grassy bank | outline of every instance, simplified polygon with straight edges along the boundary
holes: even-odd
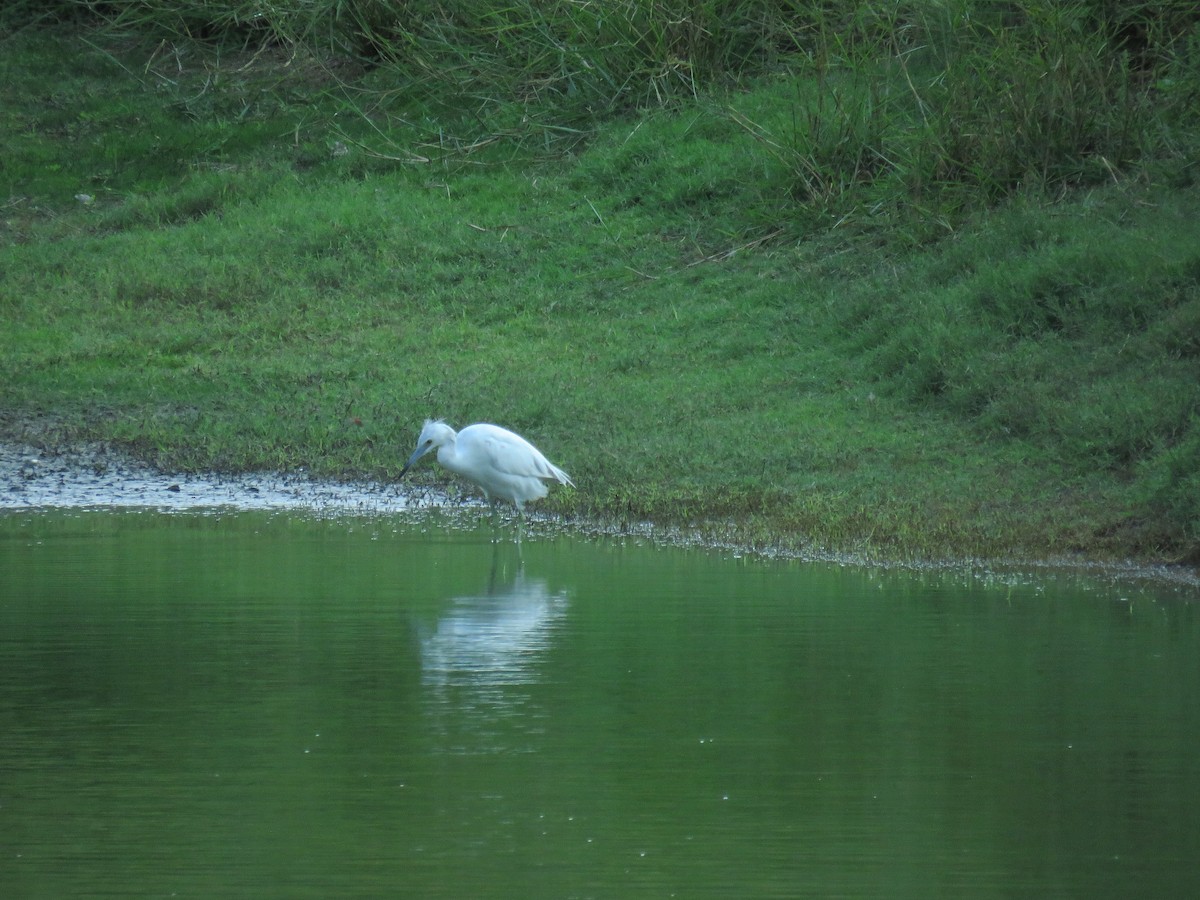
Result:
[[[425,417],[496,421],[526,433],[580,485],[546,501],[562,514],[692,524],[743,543],[858,548],[889,555],[1084,556],[1197,561],[1200,549],[1200,198],[1183,63],[1099,56],[1090,30],[1054,58],[1075,60],[1068,78],[982,79],[970,47],[1012,35],[998,24],[960,46],[950,17],[937,58],[898,21],[858,23],[838,65],[812,51],[833,48],[826,22],[745,37],[757,50],[713,50],[710,69],[625,60],[622,78],[658,64],[662,83],[624,92],[556,81],[519,54],[467,71],[444,60],[410,72],[389,61],[379,24],[348,30],[368,47],[260,34],[265,25],[238,20],[203,43],[139,24],[11,23],[3,36],[0,291],[0,433],[39,444],[104,439],[162,466],[195,470],[298,469],[325,475],[395,476]],[[1061,123],[1076,79],[1103,77],[1104,119]],[[974,96],[938,95],[950,61],[981,85]],[[998,109],[1001,80],[1048,94]]]

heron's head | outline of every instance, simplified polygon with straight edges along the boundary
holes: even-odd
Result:
[[[417,442],[416,448],[401,471],[400,475],[401,479],[413,465],[424,455],[434,449],[453,442],[456,436],[456,432],[441,420],[426,420]]]

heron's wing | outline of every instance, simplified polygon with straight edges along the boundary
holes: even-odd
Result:
[[[491,467],[508,475],[523,477],[532,477],[573,485],[567,474],[553,464],[535,447],[519,435],[497,426],[471,426],[469,438],[471,452],[480,453]],[[459,445],[462,450],[462,435],[460,434]]]

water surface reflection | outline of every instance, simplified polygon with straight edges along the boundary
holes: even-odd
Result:
[[[543,679],[544,656],[569,608],[566,590],[551,591],[546,580],[528,576],[518,548],[501,547],[493,545],[493,562],[485,592],[454,597],[440,614],[435,627],[421,638],[421,671],[431,729],[445,742],[445,748],[458,752],[511,750],[513,735],[536,735],[546,712],[535,703],[529,687]],[[498,728],[501,720],[510,720],[508,728]],[[530,750],[534,747],[526,740],[521,749]]]
[[[265,514],[165,515],[145,512],[0,515],[0,876],[0,897],[169,896],[508,898],[573,897],[1200,897],[1200,771],[1194,753],[1200,741],[1200,616],[1180,597],[1110,590],[1066,578],[982,579],[959,573],[904,574],[819,565],[727,559],[718,554],[557,537],[493,546],[489,531],[377,515],[336,520]]]

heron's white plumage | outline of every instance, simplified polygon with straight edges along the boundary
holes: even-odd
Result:
[[[551,481],[573,486],[571,479],[564,471],[553,464],[533,445],[516,433],[496,425],[484,423],[471,425],[457,432],[442,421],[427,420],[418,439],[417,447],[405,466],[401,476],[420,458],[436,448],[438,460],[444,467],[479,486],[489,501],[509,500],[521,511],[525,502],[546,497]]]

